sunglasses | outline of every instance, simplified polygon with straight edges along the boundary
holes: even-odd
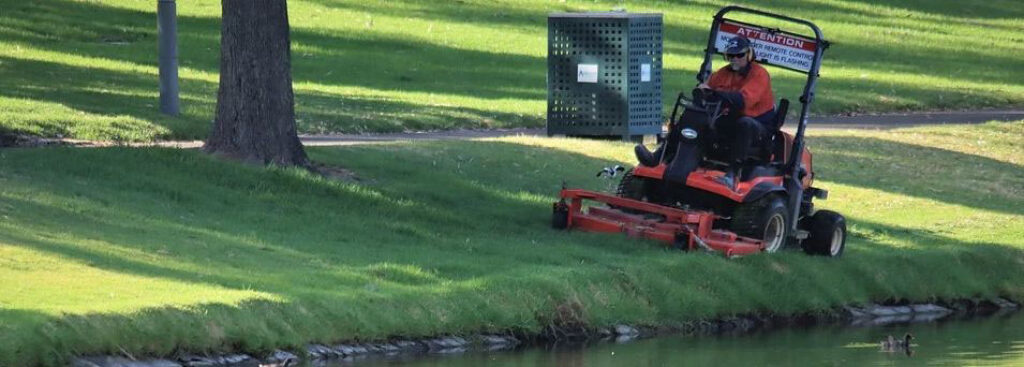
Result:
[[[726,57],[730,59],[737,58],[745,57],[746,55],[746,53],[741,53],[737,54],[726,54]]]

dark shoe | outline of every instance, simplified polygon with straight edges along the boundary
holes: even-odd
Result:
[[[727,171],[725,175],[716,178],[715,180],[719,183],[727,187],[732,191],[735,191],[735,174],[731,171]]]
[[[635,146],[635,154],[639,163],[645,166],[652,167],[657,166],[660,162],[661,151],[661,147],[654,152],[650,152],[644,145],[640,144]]]

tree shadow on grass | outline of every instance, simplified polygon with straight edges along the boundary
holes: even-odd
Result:
[[[356,1],[310,0],[309,2],[314,3],[329,9],[347,10],[405,18],[435,19],[455,23],[472,23],[489,26],[497,25],[513,27],[517,29],[533,29],[539,32],[546,31],[548,10],[543,9],[527,10],[507,6],[500,4],[482,4],[462,2],[400,1],[393,1],[386,8]]]
[[[1024,170],[1021,166],[984,157],[947,150],[880,139],[830,136],[809,137],[809,145],[814,153],[818,179],[899,194],[934,200],[939,202],[1016,215],[1024,215]]]
[[[397,90],[491,98],[543,98],[545,59],[505,53],[498,51],[488,52],[459,49],[376,34],[324,33],[298,27],[291,30],[293,54],[293,81],[297,84],[306,82],[327,85],[361,86],[381,90]],[[55,52],[121,61],[156,68],[157,56],[152,48],[156,42],[156,31],[151,23],[136,20],[141,18],[150,19],[154,14],[88,3],[68,1],[52,1],[43,3],[25,3],[0,16],[1,33],[4,38]],[[218,18],[178,16],[182,66],[215,74],[219,69],[219,46],[220,22]]]
[[[851,2],[872,5],[882,5],[914,12],[951,18],[972,17],[995,19],[1019,19],[1024,16],[1024,11],[1019,7],[1019,3],[1012,0],[1004,0],[988,1],[980,3],[967,3],[955,0],[936,1],[932,0],[906,0],[892,5],[889,1],[877,0],[855,0]]]
[[[1013,65],[1020,64],[1012,52],[994,53],[991,48],[962,48],[952,49],[948,42],[920,42],[896,48],[885,42],[865,43],[848,41],[847,35],[828,30],[829,23],[863,25],[867,30],[885,26],[876,21],[883,12],[852,9],[842,4],[815,4],[811,7],[804,1],[773,2],[767,10],[811,20],[822,26],[826,37],[835,44],[825,53],[816,102],[811,110],[832,113],[851,111],[864,112],[919,109],[937,105],[946,108],[981,108],[1006,105],[1022,95],[1006,82],[1015,78],[1007,76],[1021,71]],[[803,78],[789,77],[797,74],[770,67],[777,96],[784,95],[795,101],[804,83]],[[899,25],[902,31],[932,32],[934,27],[946,27],[949,22],[959,22],[955,18],[939,20],[918,20],[926,25]],[[684,33],[690,45],[702,45],[706,40],[706,32],[687,29]],[[890,81],[872,74],[891,73],[923,78],[921,82]],[[864,70],[863,76],[836,79],[833,70],[838,67]],[[702,53],[689,47],[674,46],[666,38],[666,50],[700,58]],[[951,85],[959,81],[991,85],[972,86],[964,84],[956,88],[933,84],[947,79]],[[927,58],[931,64],[942,67],[923,70],[921,64],[907,61]],[[783,29],[809,35],[804,27],[784,23]],[[680,78],[666,78],[666,90],[674,90]],[[681,86],[685,90],[692,87],[692,78],[686,75]],[[759,24],[773,24],[742,16],[729,16]],[[712,59],[716,68],[726,64],[719,56]],[[882,28],[876,36],[880,39],[897,37],[891,34],[882,34]],[[695,71],[699,65],[684,65],[689,74]],[[971,5],[959,4],[945,4],[952,9]],[[984,67],[978,67],[978,60],[986,60]],[[967,20],[965,26],[977,26]],[[780,89],[794,92],[780,93]],[[753,8],[765,8],[754,4]],[[709,17],[715,10],[709,9]]]
[[[156,92],[158,85],[156,77],[124,72],[117,72],[99,68],[76,67],[58,63],[0,56],[0,76],[0,96],[52,102],[64,105],[79,111],[110,117],[112,126],[79,126],[73,116],[42,116],[32,124],[45,136],[89,137],[90,130],[106,130],[107,139],[117,139],[120,135],[144,134],[152,128],[150,124],[163,126],[172,132],[170,136],[155,136],[156,138],[183,137],[195,137],[205,133],[198,116],[186,116],[182,118],[174,118],[163,115],[157,110]],[[186,79],[183,84],[192,86],[181,95],[185,104],[198,105],[212,108],[212,100],[201,93],[196,94],[196,88],[215,94],[215,84]],[[126,115],[139,119],[126,126],[117,126],[116,115]]]
[[[49,315],[31,311],[0,309],[0,320],[5,322],[0,340],[0,362],[5,365],[50,366],[70,365],[70,358],[88,356],[120,356],[132,358],[175,358],[190,354],[206,354],[249,353],[258,358],[266,357],[275,349],[301,350],[310,342],[326,343],[363,338],[383,338],[378,329],[384,325],[373,325],[379,318],[363,319],[370,315],[385,313],[400,315],[410,310],[393,307],[393,303],[383,303],[369,307],[364,303],[340,303],[337,299],[322,298],[315,302],[294,303],[263,300],[250,300],[234,304],[208,303],[182,307],[152,307],[129,314],[101,313]],[[389,319],[397,323],[401,316],[394,316]],[[454,292],[466,297],[470,292]],[[337,304],[345,304],[345,309],[338,309]],[[419,336],[435,335],[420,332]]]
[[[169,246],[179,264],[230,270],[263,266],[260,260],[267,256],[282,257],[278,265],[287,275],[255,289],[276,294],[316,292],[317,280],[304,289],[303,271],[322,269],[318,259],[330,266],[344,266],[350,274],[329,281],[334,284],[361,285],[360,266],[391,261],[424,265],[411,251],[421,242],[436,243],[435,268],[453,270],[436,274],[443,280],[464,280],[490,273],[489,264],[464,265],[458,255],[467,251],[493,255],[494,262],[510,254],[507,249],[482,246],[477,242],[510,236],[520,245],[532,237],[551,239],[546,227],[550,203],[532,198],[549,197],[553,201],[562,180],[594,189],[609,189],[592,177],[593,170],[564,170],[559,167],[601,167],[618,163],[553,149],[494,142],[433,142],[420,144],[339,149],[310,149],[315,160],[340,163],[378,184],[350,186],[287,173],[271,173],[188,157],[199,153],[170,151],[160,160],[150,156],[123,157],[111,167],[96,166],[121,153],[106,150],[60,152],[52,157],[76,168],[66,174],[84,186],[62,184],[67,178],[49,177],[51,184],[40,188],[65,197],[75,205],[53,208],[21,199],[5,199],[26,212],[67,226],[51,229],[107,244],[153,253]],[[842,138],[816,138],[818,166],[830,168],[819,179],[1013,214],[1020,214],[1014,194],[993,198],[974,182],[959,183],[924,177],[918,181],[936,183],[926,186],[906,185],[904,181],[887,181],[914,175],[943,175],[929,172],[907,172],[906,159],[912,159],[921,167],[968,167],[1001,185],[1021,178],[984,175],[1015,171],[1013,165],[960,153],[870,139]],[[25,243],[45,252],[58,253],[117,271],[194,282],[211,282],[230,288],[250,286],[243,272],[197,276],[185,270],[135,260],[58,240],[34,238],[7,233],[12,243]],[[140,177],[125,188],[118,184],[110,190],[93,190],[116,182],[126,166]],[[207,223],[188,218],[202,218],[240,204],[236,214]],[[558,264],[559,259],[543,254],[536,259],[541,263]],[[29,225],[37,233],[47,233],[46,222]],[[11,166],[13,174],[33,174],[25,169]],[[227,182],[216,177],[241,177]],[[210,257],[223,261],[209,264]],[[154,170],[148,166],[168,167]]]
[[[59,194],[59,206],[15,198],[3,200],[29,214],[19,231],[0,234],[9,241],[114,271],[200,283],[207,282],[237,289],[254,285],[244,271],[254,266],[274,266],[295,279],[280,278],[255,286],[255,290],[287,295],[317,291],[322,282],[355,286],[365,283],[366,265],[399,260],[415,262],[419,257],[407,253],[423,242],[435,243],[433,261],[463,273],[423,274],[410,282],[464,280],[488,273],[491,269],[450,259],[466,250],[488,252],[480,243],[528,227],[547,237],[548,203],[522,201],[520,188],[488,180],[480,181],[460,176],[459,172],[490,158],[465,155],[427,159],[409,151],[364,147],[349,153],[350,167],[376,181],[387,181],[387,188],[351,186],[286,172],[269,173],[261,169],[231,167],[229,163],[209,162],[207,157],[189,158],[199,152],[168,150],[162,160],[156,154],[109,160],[114,151],[54,151],[53,157],[66,162],[55,167],[78,184],[53,184],[36,188]],[[166,251],[176,260],[165,264],[132,258],[129,252],[110,251],[120,247],[151,253]],[[55,232],[99,243],[95,246],[79,245],[58,236],[30,236]],[[554,179],[542,184],[531,183],[545,189],[533,194],[555,196],[560,180]],[[311,279],[300,274],[310,271],[329,271],[335,265],[344,272]],[[130,183],[117,183],[119,174],[129,167],[139,176]],[[493,152],[502,158],[531,149],[514,146]],[[594,160],[553,152],[543,155],[566,161]],[[526,184],[528,180],[513,170],[503,173],[509,181]],[[205,216],[234,206],[233,215],[212,219]],[[407,170],[409,166],[427,167],[440,160],[444,168]],[[211,273],[190,274],[192,267],[209,268]],[[11,175],[31,174],[24,168],[12,167]],[[260,264],[267,256],[280,258],[275,264]],[[224,181],[222,169],[227,169],[236,179]],[[387,156],[396,155],[382,163],[376,155]],[[495,169],[500,169],[501,158],[494,158]],[[477,216],[489,217],[487,221],[473,220]],[[168,170],[145,167],[165,166]],[[63,170],[64,165],[77,167]]]
[[[296,81],[328,85],[353,85],[382,90],[417,91],[496,98],[543,99],[543,60],[537,58],[458,50],[374,35],[326,35],[297,27],[292,34],[297,47],[294,57]],[[0,20],[9,30],[6,38],[65,53],[73,44],[76,53],[92,57],[113,58],[154,68],[155,60],[150,43],[155,42],[155,32],[149,23],[138,20],[151,17],[151,13],[73,2],[24,3],[12,8],[11,16]],[[298,90],[299,130],[309,133],[383,131],[471,127],[540,126],[543,115],[507,113],[501,111],[414,103],[391,106],[375,98],[352,97],[349,103],[329,97],[321,99],[322,93]],[[822,101],[828,109],[863,109],[908,108],[941,100],[968,103],[972,96],[946,90],[927,92],[923,99],[911,96],[922,88],[896,86],[891,94],[883,87],[862,97],[837,92],[823,95]],[[219,24],[216,18],[181,17],[182,65],[214,74],[219,66],[217,56]],[[496,21],[518,26],[532,25],[541,14],[528,11],[461,5],[430,7],[411,6],[423,11],[425,17],[456,19],[462,11],[478,13],[480,20],[492,13]],[[174,124],[173,131],[188,130],[176,136],[191,138],[205,136],[206,114],[212,114],[215,85],[199,81],[197,108],[188,122]],[[909,68],[902,60],[912,56],[905,50],[886,50],[885,54],[898,62],[878,63],[878,51],[868,47],[844,51],[837,48],[836,58],[875,65],[882,69]],[[678,33],[698,41],[706,35],[702,26],[666,24],[666,44],[671,51]],[[1003,81],[1006,75],[968,66],[963,77],[973,80]],[[960,53],[930,52],[938,57],[950,58],[947,62],[975,64],[976,56]],[[143,106],[128,104],[144,112],[144,120],[165,118],[153,112],[152,101]],[[863,81],[842,81],[839,90],[856,89]],[[146,91],[155,92],[155,78],[148,77]],[[114,22],[96,22],[95,19],[125,19]],[[44,27],[40,24],[62,24],[66,27]],[[363,8],[350,4],[324,6]],[[1000,56],[985,59],[1005,63]],[[676,78],[666,78],[666,84],[670,86]],[[312,113],[303,117],[306,105]],[[999,98],[994,92],[985,99]],[[393,55],[382,61],[379,55]],[[192,89],[186,81],[185,91]],[[889,97],[878,101],[880,95]]]
[[[326,342],[363,337],[382,338],[397,330],[408,330],[407,336],[485,329],[493,322],[482,314],[454,323],[433,318],[436,312],[475,315],[477,303],[452,301],[478,299],[488,289],[498,297],[512,297],[509,281],[564,287],[537,274],[562,273],[565,262],[590,252],[578,246],[548,253],[535,251],[537,245],[555,243],[565,235],[548,229],[549,204],[517,198],[519,187],[498,181],[465,179],[460,170],[480,170],[481,159],[466,152],[424,158],[411,151],[380,147],[361,154],[337,157],[366,167],[379,163],[381,155],[395,159],[387,167],[359,172],[387,186],[358,187],[317,179],[301,174],[213,162],[193,151],[155,150],[142,155],[128,149],[10,151],[3,172],[5,183],[39,175],[46,182],[34,188],[55,195],[49,204],[10,196],[0,199],[4,206],[20,208],[0,238],[6,244],[22,247],[109,272],[270,293],[286,301],[253,301],[235,305],[199,305],[186,308],[149,308],[136,314],[86,314],[21,320],[20,331],[52,328],[57,330],[34,343],[22,344],[31,355],[26,360],[86,353],[120,354],[119,348],[142,355],[166,355],[174,350],[230,350],[260,351],[275,347],[300,346],[311,340]],[[414,167],[430,167],[426,160],[438,160],[438,169],[398,170],[391,166],[414,159]],[[425,321],[409,326],[403,314],[420,311]],[[553,151],[546,155],[569,161],[595,161]],[[505,157],[531,148],[511,146],[497,152]],[[127,183],[116,178],[127,169],[139,176]],[[503,174],[521,184],[523,175],[510,171]],[[422,183],[420,188],[396,184],[397,180]],[[208,216],[213,212],[230,208],[231,215]],[[558,183],[553,180],[542,191],[556,190]],[[19,161],[28,154],[44,161]],[[582,181],[590,172],[570,174]],[[37,172],[37,164],[57,170]],[[495,217],[488,221],[475,220],[478,216]],[[211,340],[220,330],[222,340]]]
[[[1008,244],[989,242],[968,242],[948,237],[932,230],[902,227],[897,223],[883,223],[854,217],[849,219],[849,231],[846,258],[864,259],[863,263],[871,266],[843,266],[861,281],[860,285],[864,288],[871,301],[894,301],[929,302],[939,299],[951,300],[956,298],[1009,296],[1018,298],[1024,295],[1024,289],[1020,285],[1023,280],[1020,272],[1002,273],[990,269],[1012,269],[1024,266],[1024,248]]]
[[[66,356],[54,355],[44,352],[40,353],[39,349],[50,349],[41,346],[46,346],[48,341],[40,326],[53,321],[54,317],[37,311],[17,309],[2,307],[0,311],[0,364],[9,365],[58,365],[66,363]]]
[[[293,79],[297,85],[296,94],[298,129],[304,133],[424,130],[459,128],[540,126],[544,116],[504,111],[500,108],[466,107],[427,97],[410,97],[418,102],[405,102],[382,96],[348,96],[304,89],[303,84],[369,88],[385,95],[389,91],[436,94],[443,98],[463,96],[476,98],[542,100],[544,96],[544,58],[457,49],[384,36],[368,37],[352,34],[329,35],[297,28],[292,31],[293,47]],[[171,128],[171,138],[202,138],[215,105],[216,84],[190,75],[186,68],[182,74],[183,104],[186,110],[184,121],[164,116],[156,110],[157,77],[151,74],[145,75],[24,59],[14,56],[3,59],[4,87],[0,92],[12,96],[66,103],[79,110],[106,115],[125,114]],[[156,59],[152,46],[155,41],[155,31],[148,22],[140,23],[135,19],[152,17],[149,13],[78,2],[24,3],[0,17],[0,32],[7,39],[45,50],[77,56],[125,61],[137,66],[156,68]],[[179,17],[182,66],[203,72],[216,73],[219,67],[218,18]],[[48,134],[68,135],[67,127],[48,126],[42,129]],[[95,19],[125,20],[124,24],[99,22]]]
[[[488,52],[453,48],[383,36],[364,36],[349,34],[328,36],[299,30],[293,34],[294,48],[313,47],[307,56],[300,51],[293,55],[293,76],[296,83],[305,82],[328,85],[359,86],[381,90],[434,93],[443,95],[464,96],[492,99],[544,99],[546,62],[544,58],[503,53],[498,50]]]
[[[478,127],[539,126],[543,123],[543,111],[523,110],[510,112],[512,104],[503,102],[495,106],[458,106],[464,102],[434,101],[428,96],[409,96],[414,102],[396,102],[388,94],[395,91],[436,94],[444,98],[467,97],[498,100],[513,99],[539,101],[545,97],[545,65],[544,58],[503,53],[500,49],[485,52],[448,47],[375,33],[325,33],[296,26],[293,30],[293,77],[297,84],[367,88],[383,97],[342,96],[298,88],[296,98],[302,133],[384,131]],[[143,67],[156,68],[154,13],[74,1],[12,3],[0,17],[0,32],[6,40],[53,52],[124,61]],[[183,75],[183,91],[186,96],[186,115],[180,119],[167,118],[155,112],[157,78],[151,74],[130,81],[115,75],[103,86],[110,90],[127,89],[148,94],[126,101],[108,92],[95,91],[89,99],[80,93],[66,95],[40,81],[42,73],[20,67],[10,70],[20,81],[43,86],[47,93],[22,93],[59,102],[69,99],[83,111],[132,115],[170,128],[174,138],[201,138],[213,113],[216,83],[190,78],[188,69],[215,74],[219,67],[219,20],[215,17],[179,17]],[[1007,70],[1017,70],[1013,56],[998,54],[990,55],[971,51],[945,52],[938,46],[891,48],[882,43],[872,46],[845,45],[839,44],[826,58],[847,65],[869,65],[873,68],[919,74],[922,70],[905,62],[924,53],[946,65],[963,66],[952,79],[1005,84]],[[821,86],[836,91],[820,95],[818,107],[830,111],[917,108],[938,103],[969,106],[972,99],[980,98],[995,105],[1015,97],[1001,96],[999,91],[987,92],[920,86],[876,88],[873,79],[830,82],[826,77]],[[427,19],[493,23],[542,31],[546,12],[473,4],[431,4],[411,2],[400,8],[369,8],[365,5],[321,1],[320,5],[398,16],[409,12]],[[666,50],[699,56],[698,47],[705,41],[707,24],[667,23],[666,28]],[[817,4],[814,11],[830,13],[836,22],[866,22],[867,13],[850,15],[848,9]],[[666,90],[688,90],[694,83],[690,77],[665,76]],[[783,2],[772,7],[781,12],[808,12],[805,2]],[[717,4],[697,4],[707,9],[709,19]],[[784,79],[782,86],[794,87],[801,83]],[[979,58],[985,58],[988,68],[975,67]],[[75,79],[90,79],[89,73],[75,73]],[[864,90],[864,95],[852,95],[844,90]],[[117,104],[103,102],[107,98],[119,99]]]
[[[905,28],[923,30],[930,30],[946,28],[950,25],[961,25],[974,26],[979,24],[975,19],[990,20],[1010,20],[1018,18],[1023,10],[1012,0],[1001,0],[989,2],[982,6],[972,3],[967,3],[955,0],[924,0],[904,1],[896,3],[886,0],[859,0],[839,2],[827,2],[817,1],[810,3],[804,0],[778,0],[768,6],[752,1],[745,1],[749,7],[809,20],[820,25],[831,23],[862,24],[867,25],[885,25],[872,20],[888,17],[907,18],[921,24],[909,24]],[[1014,30],[995,25],[994,29],[1009,31]],[[860,5],[873,7],[863,10]]]
[[[81,136],[85,134],[104,134],[109,139],[136,134],[149,134],[153,123],[169,129],[168,135],[157,135],[156,138],[203,138],[207,132],[208,122],[198,114],[188,113],[182,118],[167,117],[156,110],[155,91],[157,84],[154,76],[95,68],[74,67],[64,64],[0,56],[1,70],[0,95],[62,104],[79,111],[110,117],[109,126],[81,126],[70,116],[48,116],[27,122],[44,136]],[[422,130],[460,128],[540,126],[539,117],[462,107],[411,103],[376,98],[298,91],[296,123],[302,133],[319,133]],[[182,84],[187,86],[182,95],[183,103],[198,111],[213,111],[217,84],[197,79],[183,79]],[[139,120],[121,122],[110,114],[127,115]]]

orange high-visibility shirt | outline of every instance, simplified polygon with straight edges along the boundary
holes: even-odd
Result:
[[[772,90],[770,77],[766,69],[756,62],[751,61],[748,73],[745,76],[738,72],[733,70],[727,65],[712,74],[707,84],[713,89],[722,91],[741,92],[744,102],[743,116],[757,117],[774,109],[774,98]]]

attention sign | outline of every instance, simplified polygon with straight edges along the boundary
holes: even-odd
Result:
[[[719,27],[715,46],[717,51],[722,53],[729,39],[741,35],[750,39],[758,60],[764,60],[770,64],[806,72],[810,71],[817,45],[814,40],[785,33],[769,31],[763,28],[723,20]]]

